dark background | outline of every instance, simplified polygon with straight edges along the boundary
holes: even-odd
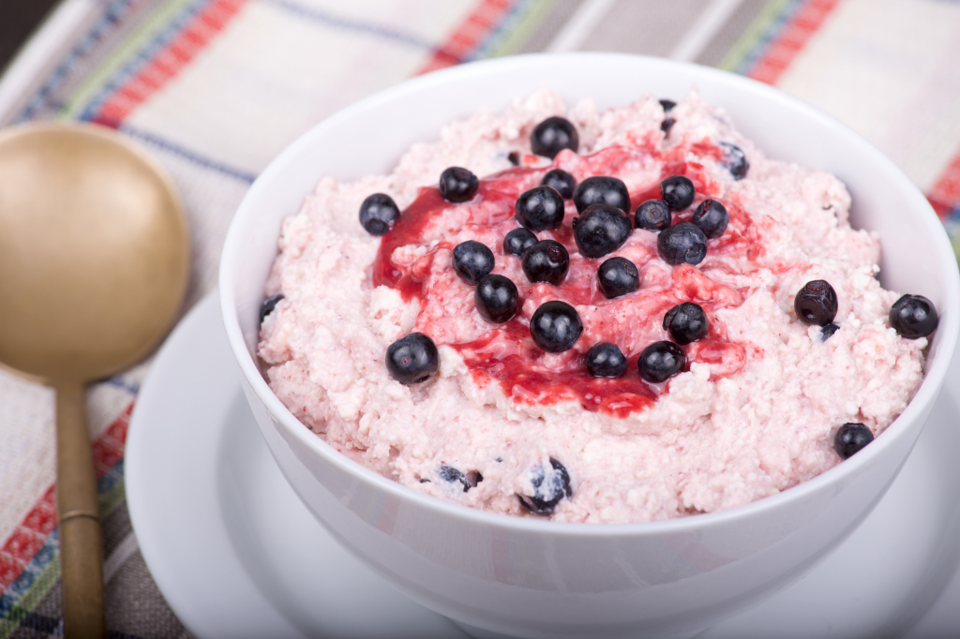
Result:
[[[0,0],[0,74],[4,70],[23,44],[41,23],[43,19],[57,3],[57,0]]]

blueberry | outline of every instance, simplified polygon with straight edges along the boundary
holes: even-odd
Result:
[[[507,233],[503,242],[503,247],[504,253],[522,257],[525,252],[532,246],[538,242],[537,236],[532,232],[525,228],[517,228]]]
[[[475,293],[475,301],[476,307],[481,316],[492,323],[503,323],[511,319],[516,313],[519,307],[519,296],[517,286],[508,278],[498,274],[490,274],[479,280]]]
[[[562,283],[569,269],[569,254],[563,245],[553,240],[544,240],[535,244],[524,253],[521,263],[524,273],[531,282],[546,282],[556,285]]]
[[[615,298],[637,290],[640,286],[640,279],[638,270],[634,263],[624,257],[613,257],[603,261],[598,270],[598,278],[600,289],[607,298]]]
[[[259,313],[260,323],[262,324],[264,320],[275,308],[278,302],[285,298],[283,293],[279,293],[274,295],[273,295],[263,301],[261,305]]]
[[[564,497],[571,498],[573,493],[570,484],[570,479],[568,471],[562,463],[550,456],[549,461],[552,468],[548,470],[539,465],[531,470],[531,481],[534,491],[533,496],[517,495],[520,503],[529,512],[540,515],[548,515],[552,514],[556,506]]]
[[[665,117],[661,124],[661,130],[668,136],[670,130],[675,123],[675,118],[669,117]],[[676,102],[668,99],[661,99],[659,101],[666,115],[676,106]]]
[[[706,199],[697,206],[692,217],[692,222],[702,230],[705,236],[709,239],[713,239],[721,236],[726,228],[729,221],[729,214],[723,204],[713,199]]]
[[[682,349],[675,343],[668,341],[658,341],[645,348],[641,353],[638,360],[638,371],[641,378],[649,383],[658,383],[663,382],[680,372],[685,363],[685,355]]]
[[[439,368],[439,355],[435,343],[427,336],[421,333],[412,333],[390,344],[386,353],[386,366],[392,377],[401,383],[406,385],[421,383],[437,372]]]
[[[375,193],[364,199],[359,210],[359,218],[362,225],[367,232],[377,236],[384,235],[392,226],[396,219],[400,216],[400,212],[394,200],[388,195],[381,193]]]
[[[534,154],[547,157],[553,159],[562,149],[570,149],[576,152],[580,143],[577,131],[573,124],[568,120],[557,115],[546,119],[536,126],[531,135],[531,148]]]
[[[657,246],[660,257],[668,263],[675,266],[683,263],[694,264],[700,263],[706,255],[707,248],[706,243],[706,237],[701,229],[690,222],[682,221],[659,233],[657,240]]]
[[[630,199],[625,183],[617,178],[609,176],[594,176],[584,179],[576,188],[572,197],[578,213],[583,213],[585,209],[594,204],[606,204],[620,209],[626,214],[630,209]]]
[[[665,202],[654,199],[643,202],[636,211],[635,216],[635,227],[639,229],[643,229],[655,231],[662,231],[670,226],[672,219],[671,213]]]
[[[461,167],[450,167],[442,172],[439,183],[439,189],[442,196],[445,200],[454,203],[459,203],[468,201],[475,195],[479,187],[479,182],[477,177],[470,171]]]
[[[863,423],[846,423],[839,428],[835,436],[834,445],[835,450],[842,459],[847,459],[868,445],[874,438],[873,434],[869,428]]]
[[[663,328],[669,332],[671,337],[677,344],[684,345],[700,339],[706,336],[709,326],[708,319],[702,307],[692,302],[685,302],[671,308],[664,316]]]
[[[915,339],[930,335],[938,326],[938,315],[934,304],[928,299],[919,295],[904,295],[893,304],[889,313],[889,323],[896,330],[898,334],[907,339]]]
[[[821,330],[821,342],[824,342],[832,336],[840,327],[835,323],[830,323],[823,326]]]
[[[679,211],[687,208],[693,203],[695,195],[695,187],[690,179],[681,175],[676,175],[667,178],[662,181],[660,185],[661,191],[661,198],[671,211]]]
[[[569,173],[561,169],[552,169],[545,174],[540,185],[548,186],[555,189],[559,193],[563,199],[569,199],[573,197],[574,190],[577,184],[575,178]]]
[[[626,214],[619,208],[606,204],[595,204],[590,206],[578,217],[573,220],[574,239],[581,255],[588,258],[598,258],[613,252],[626,242],[632,231],[632,225]]]
[[[453,267],[457,274],[465,281],[471,284],[475,284],[483,277],[489,274],[494,269],[494,253],[485,245],[475,240],[469,240],[457,245],[453,250]]]
[[[560,194],[550,186],[538,186],[521,194],[515,203],[515,216],[520,225],[533,231],[540,231],[557,228],[561,225],[564,215],[564,202]]]
[[[482,475],[476,471],[470,471],[465,474],[456,468],[442,463],[438,473],[441,479],[450,483],[459,482],[463,488],[463,492],[466,492],[483,480]],[[425,481],[421,480],[422,484]]]
[[[724,148],[727,152],[725,157],[720,164],[729,171],[732,177],[736,180],[742,180],[747,174],[750,166],[742,149],[733,143],[721,142],[720,146]]]
[[[516,151],[511,151],[507,157],[508,161],[514,166],[518,166],[520,163],[520,154]]]
[[[570,305],[560,301],[548,301],[543,304],[534,312],[530,322],[530,333],[536,345],[544,351],[555,353],[563,352],[571,348],[580,336],[583,329],[582,323],[576,310]]]
[[[832,286],[824,280],[813,280],[805,284],[795,296],[794,309],[799,320],[804,324],[825,326],[833,322],[837,312],[838,306],[837,296]]]
[[[588,350],[584,358],[588,372],[592,377],[615,378],[620,377],[625,373],[628,362],[621,350],[613,343],[603,342],[595,345]]]

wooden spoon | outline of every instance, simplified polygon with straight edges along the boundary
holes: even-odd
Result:
[[[105,635],[99,506],[85,410],[85,384],[122,371],[146,355],[167,331],[182,303],[189,272],[189,245],[186,223],[176,192],[160,167],[144,153],[107,128],[91,125],[43,123],[0,130],[0,362],[14,371],[52,386],[56,389],[57,507],[63,594],[64,629],[66,637],[100,637]]]

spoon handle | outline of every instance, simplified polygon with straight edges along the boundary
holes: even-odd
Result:
[[[105,637],[105,624],[103,608],[102,553],[98,497],[85,408],[84,384],[76,381],[56,383],[57,469],[57,508],[63,595],[64,632],[66,639]]]

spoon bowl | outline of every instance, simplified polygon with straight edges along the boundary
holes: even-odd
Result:
[[[122,371],[146,355],[165,333],[178,313],[186,288],[189,270],[189,246],[186,223],[178,197],[167,175],[149,156],[108,129],[93,125],[42,123],[16,127],[0,132],[0,299],[4,300],[0,321],[0,363],[18,373],[51,385],[57,390],[57,499],[64,595],[64,623],[67,636],[99,636],[104,634],[98,502],[84,408],[85,383]]]

